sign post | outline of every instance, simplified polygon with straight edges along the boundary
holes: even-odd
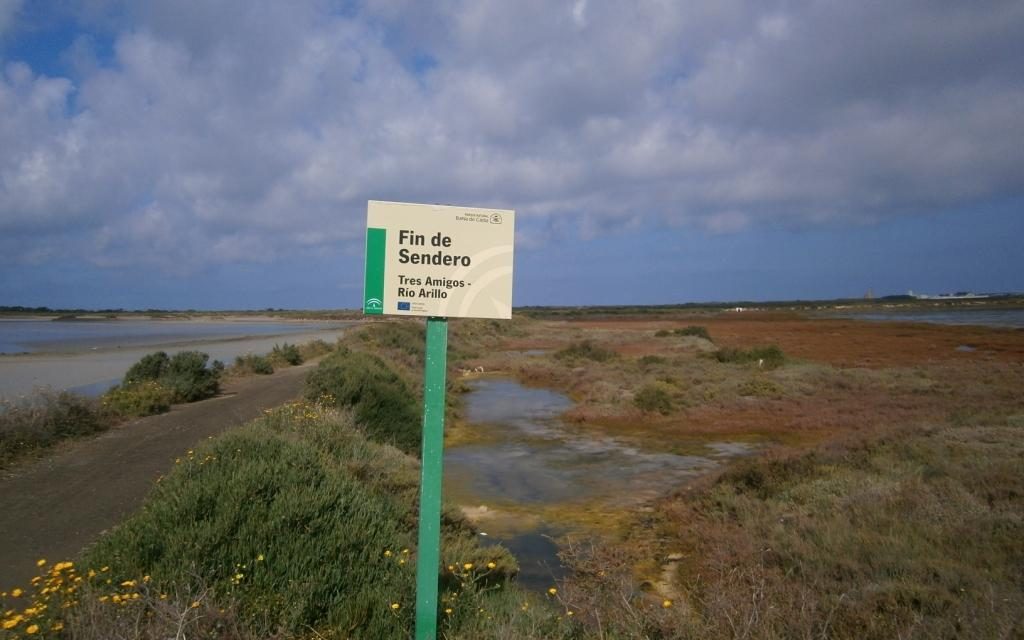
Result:
[[[438,592],[440,560],[440,529],[443,469],[443,437],[446,383],[447,317],[466,317],[507,319],[511,317],[514,229],[514,211],[448,206],[369,201],[367,218],[366,263],[363,310],[366,315],[426,316],[426,359],[424,373],[424,399],[420,505],[417,562],[416,640],[434,640],[437,632]]]
[[[447,319],[432,317],[427,319],[424,385],[424,401],[417,573],[416,640],[432,640],[436,637],[440,543],[440,525],[442,498],[443,458],[443,435],[446,387]]]

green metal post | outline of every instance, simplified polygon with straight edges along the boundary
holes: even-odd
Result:
[[[420,506],[417,569],[416,640],[435,640],[437,631],[438,587],[439,580],[440,528],[443,462],[443,438],[446,386],[447,318],[429,317],[426,326],[426,356],[424,386],[424,400]]]

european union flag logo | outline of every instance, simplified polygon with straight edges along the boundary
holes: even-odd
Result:
[[[397,309],[400,311],[407,311],[411,310],[410,302],[399,301],[397,304]]]

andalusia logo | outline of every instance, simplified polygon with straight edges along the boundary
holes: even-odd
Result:
[[[377,298],[370,298],[365,301],[364,306],[366,311],[381,311],[383,308],[383,304],[381,300]]]

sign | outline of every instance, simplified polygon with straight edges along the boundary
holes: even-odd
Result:
[[[367,245],[363,310],[365,314],[443,317],[462,317],[511,319],[514,233],[514,211],[451,206],[369,201],[367,217]]]

